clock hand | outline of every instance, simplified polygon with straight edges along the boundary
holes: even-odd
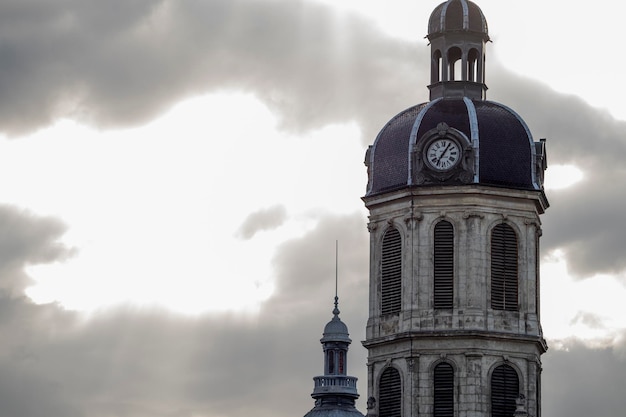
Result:
[[[437,165],[441,159],[445,154],[450,146],[450,142],[449,142],[442,153],[440,155],[436,162]]]

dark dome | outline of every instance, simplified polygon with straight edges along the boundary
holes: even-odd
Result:
[[[367,157],[369,177],[367,196],[415,185],[411,183],[411,152],[420,145],[420,141],[426,133],[436,129],[441,122],[458,131],[467,138],[476,156],[474,177],[470,183],[521,189],[536,190],[542,189],[535,170],[535,161],[536,145],[527,126],[520,116],[508,107],[495,102],[462,98],[440,98],[428,103],[419,104],[400,113],[387,123],[378,135]]]
[[[450,31],[467,31],[481,33],[488,37],[488,29],[487,22],[484,15],[479,7],[471,1],[463,0],[449,0],[436,7],[430,17],[428,27],[428,37]]]

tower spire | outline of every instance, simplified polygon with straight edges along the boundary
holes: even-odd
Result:
[[[315,407],[304,417],[364,417],[355,407],[355,400],[360,396],[357,392],[357,377],[347,376],[347,355],[349,346],[351,342],[347,326],[339,319],[338,296],[338,244],[336,240],[335,296],[334,301],[333,317],[326,325],[323,332],[323,336],[320,340],[324,354],[324,375],[314,377],[314,390],[311,395],[315,400]]]
[[[340,312],[338,308],[338,240],[336,240],[335,255],[335,290],[334,307],[333,314],[338,317],[338,316]]]

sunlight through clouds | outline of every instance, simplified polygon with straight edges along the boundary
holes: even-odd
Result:
[[[545,334],[552,340],[561,341],[573,336],[592,345],[614,343],[626,327],[626,317],[623,313],[623,301],[626,297],[626,287],[620,282],[618,277],[605,275],[599,275],[577,280],[568,275],[565,253],[557,249],[542,260],[541,273],[542,280],[541,287],[542,322]]]
[[[121,303],[164,306],[181,313],[254,310],[273,292],[271,261],[277,243],[300,235],[314,227],[320,214],[328,212],[350,213],[361,209],[359,198],[363,188],[364,167],[358,129],[352,124],[331,126],[298,138],[276,131],[276,119],[253,96],[237,94],[218,94],[194,98],[178,105],[161,118],[143,128],[96,134],[90,130],[69,122],[63,122],[24,141],[1,143],[2,153],[8,162],[15,154],[63,140],[72,153],[58,153],[52,145],[34,164],[45,167],[46,177],[37,179],[27,167],[7,166],[8,170],[23,177],[28,186],[4,194],[17,202],[26,202],[38,212],[56,215],[71,226],[63,242],[78,249],[77,255],[61,264],[32,266],[28,270],[37,283],[27,291],[39,303],[57,301],[69,309],[91,310]],[[249,239],[240,239],[239,228],[249,214],[277,204],[284,205],[286,213],[285,221],[274,229],[260,232]],[[46,195],[52,188],[58,197],[54,199]],[[345,155],[355,155],[354,160],[346,160]],[[241,254],[245,254],[246,262],[240,262]]]
[[[573,165],[550,165],[545,175],[545,183],[544,185],[547,190],[555,190],[569,187],[581,181],[584,177],[582,171]]]
[[[339,288],[341,314],[355,341],[366,339],[370,261],[367,211],[362,201],[368,178],[363,156],[384,124],[404,109],[428,100],[431,47],[427,38],[429,15],[443,0],[379,0],[39,1],[7,0],[0,2],[1,60],[0,145],[0,301],[4,342],[0,351],[0,417],[148,416],[242,417],[252,413],[275,417],[301,415],[311,408],[310,377],[320,371],[320,331],[331,316],[335,273],[335,239],[339,240]],[[551,206],[541,218],[541,324],[550,350],[540,360],[543,413],[554,417],[620,416],[626,408],[626,256],[626,187],[626,172],[620,158],[626,151],[626,125],[625,116],[621,19],[614,0],[594,3],[476,0],[490,25],[486,57],[487,99],[504,103],[522,116],[535,138],[548,138],[545,195]],[[360,381],[357,409],[367,412],[367,350],[356,341],[350,347],[352,371]],[[518,265],[519,283],[534,284],[535,265]],[[467,224],[459,219],[459,250],[465,250]],[[470,215],[484,233],[481,241],[489,240],[489,225]],[[518,241],[526,259],[539,247]],[[431,255],[426,254],[417,273],[428,273]],[[490,295],[489,271],[483,271],[484,294]],[[532,240],[533,221],[521,232]],[[506,203],[516,217],[518,201]]]

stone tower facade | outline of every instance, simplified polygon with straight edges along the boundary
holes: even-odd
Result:
[[[547,349],[540,324],[539,261],[540,216],[549,206],[543,190],[543,173],[546,167],[545,141],[535,141],[523,119],[508,107],[486,99],[485,68],[485,45],[489,38],[486,19],[477,4],[464,0],[449,0],[433,10],[428,27],[431,55],[430,101],[402,111],[385,125],[366,154],[368,173],[367,193],[363,199],[369,211],[370,251],[370,281],[369,314],[364,345],[368,350],[368,415],[374,417],[541,417],[541,356]]]

